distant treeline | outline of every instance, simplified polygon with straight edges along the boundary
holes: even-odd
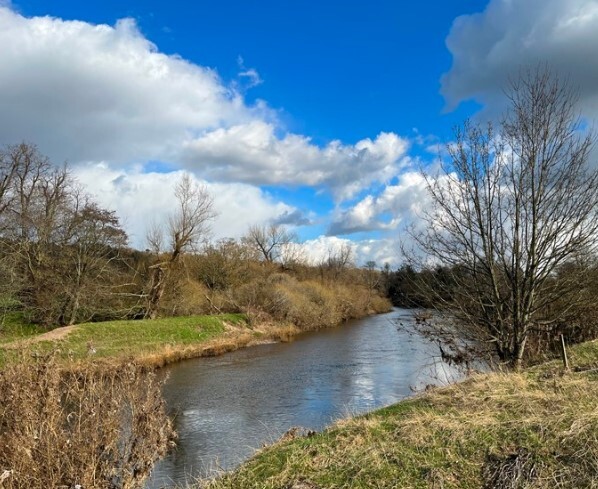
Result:
[[[550,279],[551,287],[563,283],[563,295],[543,311],[539,311],[538,327],[533,332],[530,339],[530,355],[551,350],[559,343],[555,340],[563,333],[568,342],[575,343],[590,340],[598,337],[598,303],[595,299],[598,295],[598,264],[585,262],[570,262],[560,267]],[[434,309],[450,313],[453,302],[464,300],[456,288],[467,280],[467,272],[465,268],[455,267],[432,267],[416,271],[412,266],[404,265],[395,270],[384,270],[383,275],[388,296],[395,307]],[[578,286],[573,292],[565,285],[575,282]],[[558,321],[548,320],[553,316],[559,317]],[[479,307],[479,304],[472,302],[471,308]],[[576,297],[576,302],[571,301],[572,292]]]
[[[241,312],[262,316],[267,319],[288,321],[305,328],[316,328],[389,308],[381,287],[381,273],[373,267],[358,268],[353,265],[350,247],[333,250],[317,264],[308,265],[290,232],[278,225],[252,226],[243,239],[206,243],[208,221],[213,217],[211,197],[204,187],[195,185],[185,176],[174,190],[178,208],[163,228],[148,229],[148,250],[136,250],[128,247],[126,233],[114,212],[103,208],[81,188],[66,166],[56,167],[31,144],[0,147],[0,314],[17,311],[22,313],[25,321],[50,327],[93,321],[175,315]]]

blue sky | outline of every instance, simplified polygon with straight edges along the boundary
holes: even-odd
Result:
[[[277,221],[294,227],[311,252],[322,253],[346,241],[354,246],[357,261],[399,262],[398,243],[407,224],[415,222],[427,201],[417,169],[434,163],[438,146],[450,140],[453,126],[468,117],[493,117],[503,109],[502,86],[521,67],[545,61],[579,85],[584,115],[594,120],[597,110],[598,63],[593,50],[598,43],[598,3],[594,0],[459,0],[428,2],[369,1],[145,2],[0,0],[0,61],[5,68],[0,76],[0,144],[33,141],[56,162],[69,161],[80,181],[104,204],[118,211],[136,247],[143,247],[144,230],[150,221],[163,221],[171,205],[172,186],[185,170],[211,189],[219,215],[213,226],[213,239],[241,236],[249,224]]]
[[[482,11],[487,1],[459,0],[428,2],[382,1],[331,1],[283,2],[274,0],[251,2],[235,0],[226,2],[150,1],[56,2],[17,0],[12,4],[26,16],[51,15],[61,18],[113,25],[120,18],[134,18],[141,32],[164,53],[177,54],[200,65],[214,68],[226,82],[238,79],[240,56],[246,66],[257,71],[263,83],[246,91],[246,100],[265,99],[272,108],[281,111],[281,116],[290,131],[307,135],[320,145],[336,138],[349,143],[367,137],[375,137],[381,130],[409,135],[415,127],[423,134],[448,136],[452,125],[461,121],[469,113],[467,109],[443,113],[444,100],[439,92],[441,75],[451,68],[451,56],[444,42],[456,16]]]

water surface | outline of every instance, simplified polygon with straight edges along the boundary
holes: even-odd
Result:
[[[409,324],[412,320],[411,311],[396,309],[390,313],[353,321],[339,327],[301,335],[292,342],[262,345],[240,350],[218,357],[190,360],[167,367],[168,379],[163,389],[169,411],[175,415],[175,428],[179,436],[176,450],[157,464],[147,487],[153,489],[180,484],[213,474],[217,469],[231,469],[252,455],[256,449],[277,439],[290,428],[296,426],[318,430],[347,415],[357,414],[396,402],[428,384],[444,383],[458,374],[437,358],[437,347],[415,333],[397,327],[397,323]]]

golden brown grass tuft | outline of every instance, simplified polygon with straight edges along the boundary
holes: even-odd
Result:
[[[363,286],[356,284],[349,285],[342,283],[326,283],[316,280],[299,280],[287,274],[275,273],[266,278],[262,278],[245,284],[234,291],[234,299],[241,309],[259,317],[259,322],[271,321],[291,324],[304,331],[314,330],[325,327],[336,326],[349,319],[362,317],[371,314],[390,311],[391,307],[389,301]]]
[[[159,385],[151,371],[129,362],[119,366],[98,364],[84,369],[61,370],[51,354],[34,360],[8,365],[0,374],[0,471],[5,479],[0,484],[3,489],[72,488],[78,486],[85,488],[139,488],[156,459],[163,455],[173,435],[171,424],[166,415]]]

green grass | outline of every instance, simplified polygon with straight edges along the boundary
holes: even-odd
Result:
[[[27,338],[44,332],[44,330],[38,326],[26,322],[21,312],[9,311],[0,314],[0,345],[2,344]]]
[[[172,347],[193,345],[204,342],[224,333],[226,322],[233,324],[242,325],[246,324],[244,316],[232,314],[214,316],[196,316],[163,318],[152,320],[142,320],[116,321],[82,324],[62,342],[62,349],[76,357],[87,356],[88,344],[93,346],[98,357],[108,357],[121,356],[136,353],[150,353],[161,347],[168,346]]]
[[[211,489],[276,488],[456,488],[598,488],[598,375],[598,342],[575,346],[569,354],[577,371],[563,373],[556,361],[521,373],[476,375],[460,384],[436,390],[360,417],[342,421],[318,435],[280,442],[264,450],[237,470],[216,480],[197,485]]]
[[[226,314],[214,316],[195,316],[163,318],[152,320],[126,320],[79,324],[63,339],[52,341],[40,341],[26,345],[23,349],[42,352],[58,349],[60,357],[74,360],[94,358],[105,358],[142,357],[146,355],[157,354],[165,350],[180,350],[186,347],[200,345],[225,333],[226,324],[236,325],[241,331],[248,327],[246,316],[239,314]],[[23,335],[12,335],[13,340],[33,338],[42,331],[29,328],[23,325]],[[16,350],[2,349],[0,344],[0,363],[22,353],[23,348]],[[95,350],[93,356],[89,355],[90,346]]]

